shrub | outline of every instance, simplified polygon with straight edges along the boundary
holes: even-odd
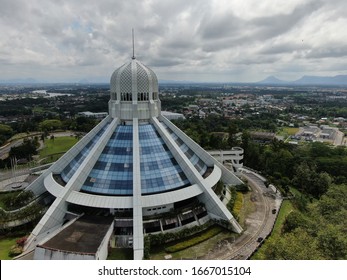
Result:
[[[232,186],[229,189],[231,196],[229,201],[227,205],[227,209],[232,213],[236,199],[237,195],[236,188]]]
[[[191,247],[204,241],[207,240],[221,232],[224,229],[220,227],[214,227],[210,229],[197,236],[190,239],[171,246],[165,248],[165,251],[168,253],[172,253]]]
[[[17,245],[13,245],[10,250],[8,254],[9,257],[14,257],[19,255],[23,252],[23,248],[22,247]]]
[[[216,221],[211,220],[206,223],[202,225],[189,228],[186,228],[178,232],[173,232],[154,234],[149,234],[145,236],[144,245],[145,246],[144,251],[144,259],[148,259],[150,255],[151,247],[153,247],[164,244],[170,242],[188,237],[203,231],[214,225]],[[219,227],[218,227],[221,231],[223,229]]]
[[[12,210],[20,208],[26,205],[34,198],[34,194],[30,191],[23,191],[17,192],[10,192],[3,195],[2,198],[3,203],[6,210]]]
[[[239,192],[238,192],[236,196],[236,198],[232,211],[232,213],[235,218],[235,219],[239,220],[239,215],[241,211],[243,204],[243,194]]]
[[[151,240],[150,236],[145,236],[144,239],[144,259],[149,259],[150,257],[150,247],[151,243],[150,245]]]
[[[221,195],[224,187],[224,183],[222,181],[218,181],[216,185],[214,186],[214,190],[217,196],[218,194],[218,196]]]
[[[249,191],[249,187],[248,187],[247,183],[242,184],[238,185],[235,186],[236,190],[240,192],[245,193]]]
[[[16,239],[16,244],[21,247],[23,247],[27,239],[27,237],[25,236],[21,238],[20,237],[17,241]]]
[[[202,231],[206,229],[211,226],[213,222],[211,221],[199,226],[195,226],[188,228],[183,229],[180,231],[176,232],[172,232],[155,234],[154,235],[150,234],[148,236],[150,239],[150,244],[151,246],[164,244],[175,240],[182,239]]]

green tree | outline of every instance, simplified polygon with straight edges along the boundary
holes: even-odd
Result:
[[[291,232],[300,227],[304,227],[306,226],[308,221],[307,220],[304,214],[296,210],[288,214],[288,216],[287,216],[282,229],[283,231],[283,233],[287,233]]]
[[[40,128],[43,131],[48,130],[46,131],[51,131],[59,129],[62,127],[62,122],[60,120],[56,119],[52,119],[48,120],[45,120],[39,124]]]
[[[89,132],[92,128],[93,129],[97,122],[95,119],[82,116],[80,116],[76,118],[76,129],[79,131],[85,132]]]
[[[17,147],[12,147],[9,153],[9,157],[13,157],[18,159],[23,158],[30,160],[32,159],[32,156],[37,154],[37,142],[34,141],[36,140],[25,139],[21,145]]]
[[[311,194],[315,197],[319,197],[327,191],[332,181],[332,180],[328,173],[324,172],[316,174],[312,174],[312,183],[308,186],[307,187],[307,192]]]
[[[223,141],[222,137],[218,135],[215,133],[211,133],[210,136],[209,142],[209,146],[213,149],[222,149],[224,148]]]
[[[271,240],[265,250],[266,259],[275,260],[315,260],[324,259],[318,245],[318,240],[307,233],[305,230],[299,228],[289,233],[284,234],[278,238]]]
[[[0,124],[0,134],[5,136],[8,137],[12,136],[13,134],[13,130],[10,126],[2,124]]]
[[[326,226],[321,227],[318,233],[318,243],[320,248],[329,259],[335,259],[333,260],[342,259],[347,259],[347,245],[346,230],[340,226],[331,224],[327,224]]]
[[[331,185],[327,193],[320,198],[319,202],[316,203],[313,210],[316,210],[318,217],[323,216],[327,220],[333,222],[338,223],[342,220],[339,216],[340,212],[347,209],[347,184],[341,185]]]
[[[233,122],[229,124],[228,129],[228,135],[229,133],[228,140],[228,146],[231,148],[239,145],[239,143],[237,139],[236,135],[238,131],[238,126]]]
[[[12,128],[10,126],[2,124],[0,124],[0,146],[2,146],[13,134],[14,133]]]
[[[302,162],[296,169],[292,182],[295,187],[304,192],[318,198],[328,190],[328,188],[332,181],[330,175],[324,172],[320,173],[316,172],[316,167],[311,165],[310,167],[306,162]]]

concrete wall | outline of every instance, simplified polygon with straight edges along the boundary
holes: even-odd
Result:
[[[73,252],[60,251],[58,250],[53,250],[41,247],[36,247],[34,254],[34,259],[37,260],[95,260],[97,255],[93,254],[80,254]]]
[[[96,253],[96,260],[106,260],[108,255],[108,247],[111,236],[113,232],[114,226],[114,221],[113,221],[107,232],[100,245]]]

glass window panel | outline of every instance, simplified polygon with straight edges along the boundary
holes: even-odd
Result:
[[[132,195],[133,184],[132,181],[133,174],[132,172],[133,168],[132,153],[132,133],[133,129],[132,126],[118,126],[112,135],[95,165],[90,173],[99,183],[94,183],[91,188],[86,179],[81,191],[85,191],[98,194],[115,195]]]

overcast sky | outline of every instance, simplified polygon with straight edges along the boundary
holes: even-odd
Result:
[[[340,74],[347,74],[347,0],[339,0],[169,0],[15,0],[0,0],[0,80],[19,78],[33,78],[37,80],[58,82],[67,81],[76,81],[90,78],[107,81],[115,69],[131,59],[132,53],[131,28],[135,28],[135,54],[138,59],[155,71],[160,80],[179,80],[215,82],[252,82],[261,80],[271,75],[286,80],[293,80],[305,75],[332,76]]]

